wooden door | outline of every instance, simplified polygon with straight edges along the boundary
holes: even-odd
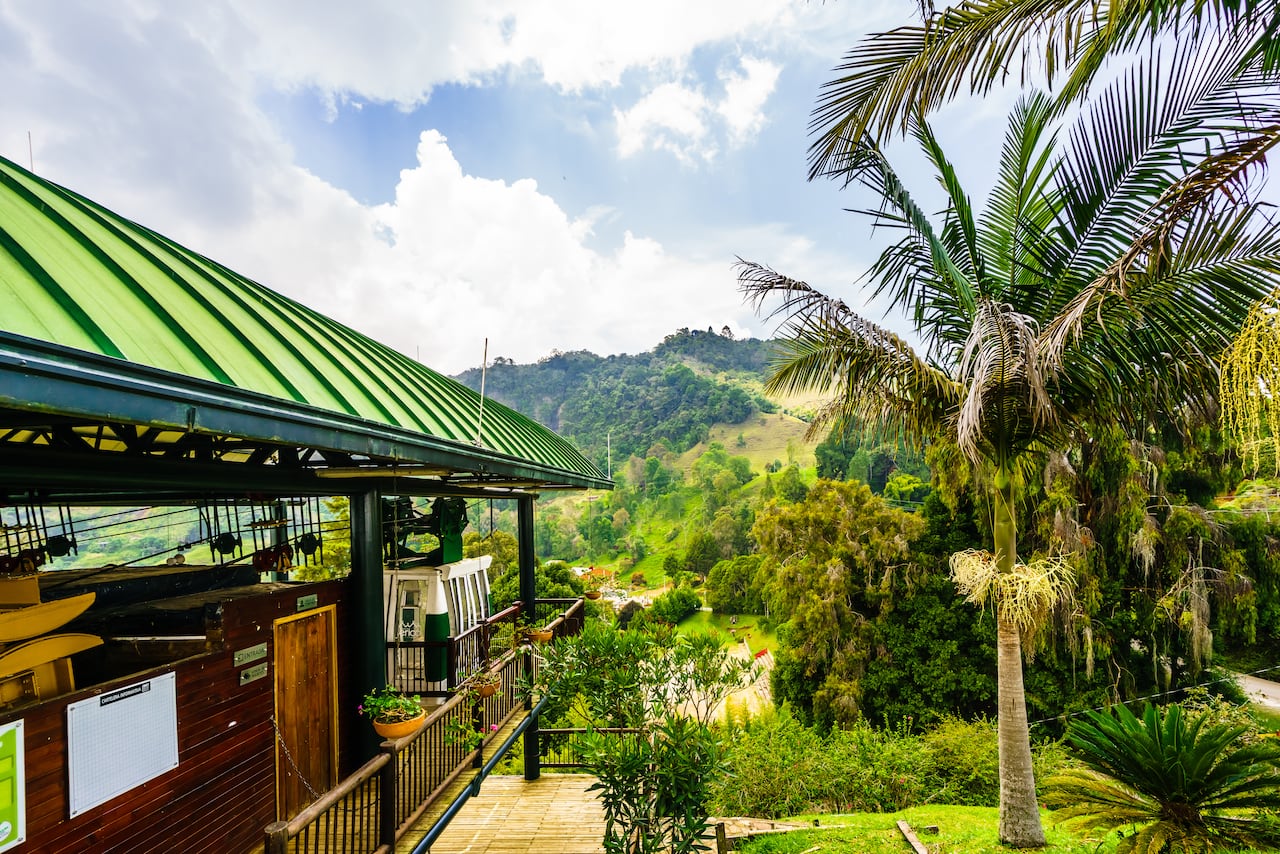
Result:
[[[277,729],[276,750],[277,812],[279,820],[288,820],[337,783],[335,605],[274,621],[275,703]]]

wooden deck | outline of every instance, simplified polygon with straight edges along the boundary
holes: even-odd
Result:
[[[432,854],[522,854],[529,852],[568,854],[599,854],[603,853],[604,818],[599,802],[587,789],[596,779],[589,775],[543,774],[538,780],[529,782],[518,776],[491,776],[483,782],[480,795],[469,800],[430,849]],[[412,851],[409,836],[397,846],[397,851]]]

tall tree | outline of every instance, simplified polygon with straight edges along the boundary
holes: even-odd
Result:
[[[991,593],[997,620],[998,709],[1001,767],[1000,839],[1019,848],[1044,844],[1035,797],[1021,666],[1021,634],[1033,627],[1061,578],[1053,563],[1030,567],[1017,561],[1018,509],[1024,498],[1023,484],[1047,451],[1066,449],[1090,425],[1114,423],[1135,432],[1156,417],[1176,422],[1212,407],[1216,359],[1254,301],[1280,281],[1280,233],[1255,217],[1256,205],[1243,194],[1179,211],[1154,249],[1134,233],[1134,223],[1185,176],[1186,154],[1276,97],[1261,81],[1242,81],[1237,70],[1251,43],[1228,39],[1208,53],[1183,46],[1172,60],[1137,63],[1066,129],[1053,100],[1039,92],[1024,96],[1009,119],[994,187],[979,214],[927,122],[916,116],[907,124],[946,193],[946,208],[936,225],[919,205],[880,149],[865,134],[844,163],[847,178],[873,192],[875,224],[900,230],[901,239],[883,252],[868,274],[876,292],[907,311],[924,352],[834,298],[758,263],[740,262],[740,285],[759,306],[780,297],[785,349],[770,380],[770,392],[824,391],[832,396],[812,430],[858,418],[921,443],[938,436],[957,442],[973,471],[991,484],[992,553],[952,562],[975,597]]]

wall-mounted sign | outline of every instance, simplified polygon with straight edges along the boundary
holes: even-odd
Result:
[[[266,642],[257,645],[236,651],[233,655],[233,665],[237,667],[241,666],[250,662],[265,658],[268,651]]]
[[[176,703],[176,679],[172,672],[153,679],[123,687],[67,706],[70,817],[74,817],[178,766]]]
[[[240,672],[239,683],[242,686],[267,676],[268,672],[268,664],[264,662],[253,667],[248,668]]]
[[[308,595],[297,597],[296,611],[300,612],[318,607],[318,594],[310,594]]]
[[[26,838],[25,805],[24,721],[18,720],[0,726],[0,852],[6,851],[24,842]]]

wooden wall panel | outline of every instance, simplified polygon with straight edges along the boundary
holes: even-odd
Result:
[[[275,818],[275,794],[273,674],[241,686],[240,670],[272,659],[272,621],[296,613],[298,596],[316,594],[318,607],[336,603],[336,627],[338,647],[340,772],[343,777],[368,757],[358,756],[356,698],[348,675],[351,660],[349,610],[344,600],[346,581],[310,585],[289,585],[264,594],[222,603],[205,610],[214,651],[1,716],[0,721],[25,720],[26,788],[28,842],[18,850],[51,854],[179,851],[191,854],[234,854],[261,850],[263,828]],[[65,712],[67,704],[168,672],[176,673],[179,767],[73,819],[67,819],[69,808]],[[262,643],[268,644],[267,658],[238,667],[232,661],[233,652]]]

